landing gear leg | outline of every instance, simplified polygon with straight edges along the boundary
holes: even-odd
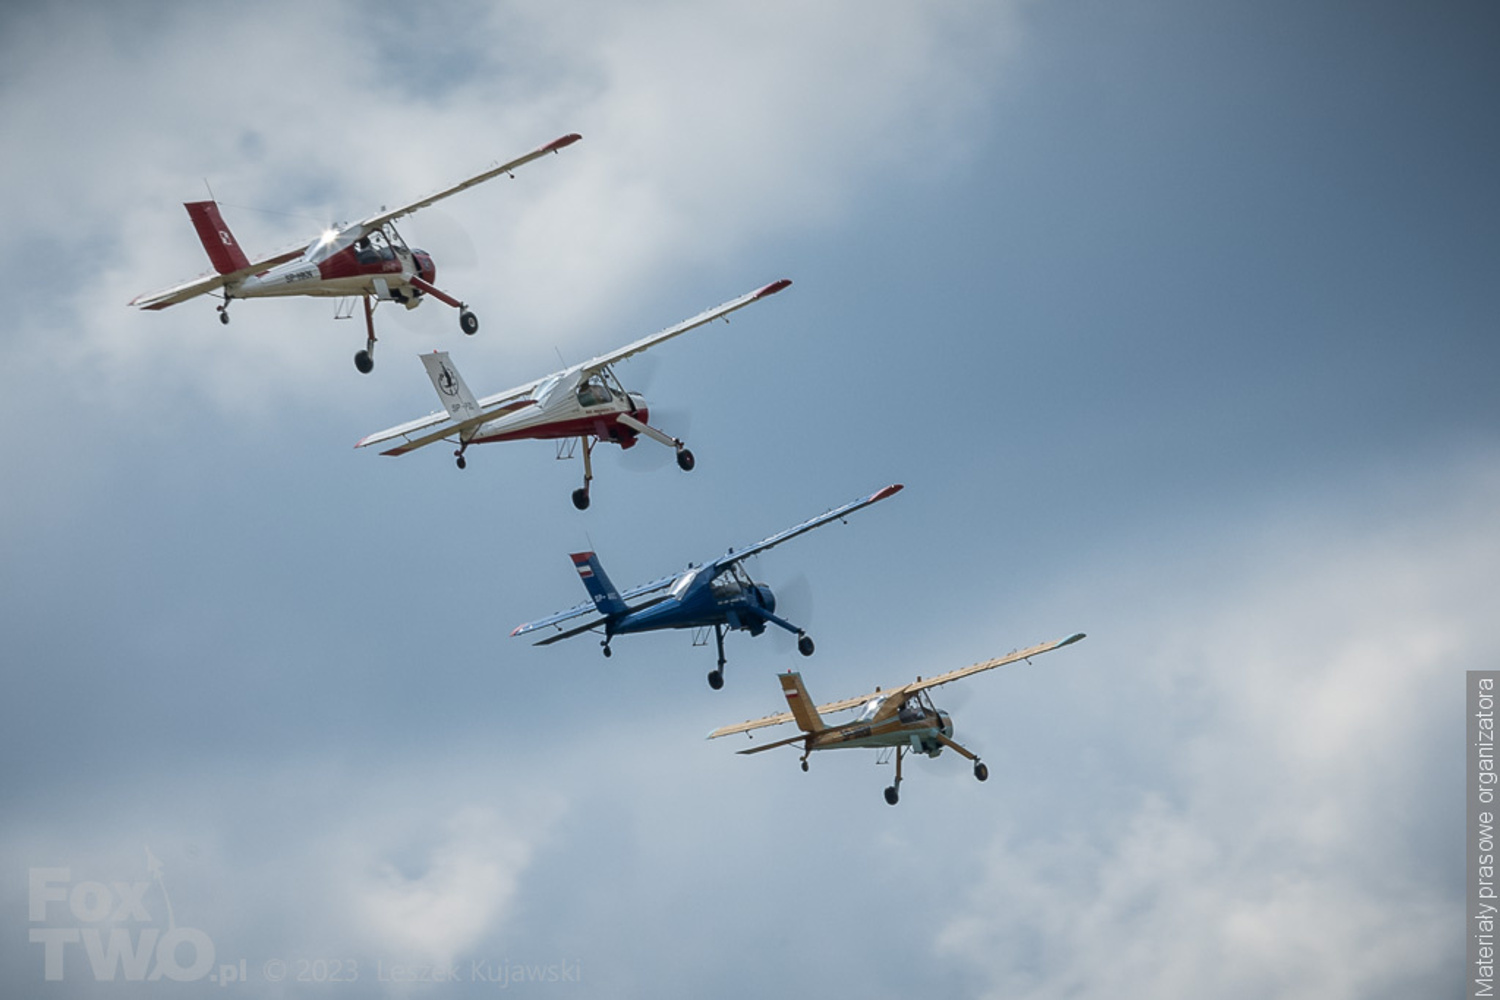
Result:
[[[459,448],[454,453],[457,467],[461,470],[466,468],[466,459],[464,453],[468,445],[469,441],[462,441]]]
[[[586,510],[590,504],[590,486],[592,478],[591,452],[593,446],[590,437],[585,435],[581,438],[583,445],[584,480],[584,486],[574,491],[572,495],[572,502],[579,511]]]
[[[612,650],[610,644],[611,639],[608,637],[601,641],[602,652],[605,657],[608,658],[612,656]]]
[[[901,774],[902,760],[905,750],[905,746],[898,746],[896,750],[895,771],[894,783],[884,790],[884,796],[887,803],[893,806],[899,802],[899,786],[902,779]]]
[[[363,295],[363,299],[367,330],[367,346],[355,354],[354,361],[357,370],[364,374],[369,374],[374,368],[374,350],[376,339],[373,321],[373,308],[369,295]],[[224,320],[227,322],[227,313]]]
[[[216,307],[221,324],[228,325],[230,320],[227,310],[230,302],[230,298],[226,291],[224,295],[224,300],[222,304]]]
[[[708,683],[712,689],[717,690],[722,689],[724,681],[723,671],[726,661],[723,643],[723,625],[716,624],[714,628],[718,655],[717,668],[708,674]]]

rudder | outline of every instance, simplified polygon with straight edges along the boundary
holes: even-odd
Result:
[[[803,685],[800,672],[787,672],[778,675],[793,718],[804,732],[815,733],[827,728],[814,706]]]
[[[595,553],[591,552],[573,553],[571,557],[582,581],[600,614],[608,616],[620,615],[628,611],[628,607],[621,598],[602,568]]]
[[[250,263],[221,217],[217,203],[213,201],[183,203],[215,270],[220,274],[227,274],[248,268]]]
[[[481,407],[452,363],[447,352],[434,351],[430,354],[421,355],[421,359],[437,394],[453,420],[460,422],[480,415]]]

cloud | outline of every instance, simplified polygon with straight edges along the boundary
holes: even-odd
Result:
[[[1358,505],[1304,503],[1222,537],[1200,555],[1219,570],[1215,587],[1184,589],[1184,557],[1091,581],[1088,589],[1156,595],[1154,612],[1089,623],[1110,645],[1111,675],[1079,684],[1083,719],[1067,739],[1149,756],[1146,765],[1050,772],[1082,803],[1049,816],[1012,816],[984,841],[976,880],[934,939],[938,953],[969,966],[989,994],[1023,997],[1184,996],[1392,997],[1428,993],[1456,975],[1462,959],[1444,921],[1461,899],[1447,846],[1458,830],[1455,758],[1441,748],[1461,724],[1463,670],[1488,667],[1497,654],[1485,606],[1500,584],[1499,478],[1482,462],[1424,485],[1360,494]]]
[[[200,178],[209,177],[241,244],[255,254],[305,239],[325,223],[423,193],[569,131],[583,132],[585,143],[446,204],[478,248],[478,267],[448,267],[437,245],[440,282],[474,303],[492,337],[464,343],[475,354],[520,337],[543,358],[602,318],[641,305],[643,288],[669,289],[684,275],[717,274],[759,241],[802,234],[845,217],[865,187],[892,172],[930,176],[969,151],[1015,29],[1009,6],[831,5],[691,6],[662,2],[643,9],[514,6],[465,14],[461,33],[426,24],[422,35],[445,40],[429,48],[413,42],[406,22],[339,5],[208,12],[169,5],[141,19],[105,7],[72,16],[47,9],[18,20],[7,49],[15,58],[0,90],[0,123],[19,143],[0,173],[9,188],[29,192],[0,237],[0,259],[18,267],[44,257],[43,299],[10,350],[33,347],[43,335],[77,372],[117,382],[128,400],[165,372],[184,372],[209,404],[244,413],[285,391],[326,395],[328,362],[361,346],[357,321],[333,324],[329,302],[241,302],[223,331],[203,301],[148,315],[124,308],[128,298],[204,271],[203,256],[178,203],[202,194]],[[456,322],[449,310],[430,304],[410,314],[382,310],[392,352],[411,335],[451,340]],[[688,313],[779,275],[771,259],[688,304]],[[99,90],[65,68],[79,65],[116,85]],[[354,31],[372,45],[328,44]]]

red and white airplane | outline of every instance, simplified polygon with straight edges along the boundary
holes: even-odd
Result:
[[[677,464],[684,472],[693,469],[696,460],[681,440],[650,426],[646,400],[641,393],[624,390],[611,366],[661,342],[708,323],[787,288],[792,281],[783,279],[741,296],[634,343],[509,390],[476,400],[444,351],[420,356],[445,410],[365,437],[355,447],[365,447],[400,439],[401,443],[381,453],[398,456],[441,440],[457,444],[456,463],[461,470],[467,465],[464,453],[470,444],[529,439],[582,440],[585,485],[572,493],[573,504],[581,511],[589,506],[592,475],[591,452],[596,442],[610,442],[629,449],[641,434],[675,450]],[[567,457],[560,443],[559,457]]]
[[[377,214],[353,224],[328,229],[305,247],[286,250],[250,261],[224,223],[215,200],[184,203],[215,272],[158,292],[140,295],[128,304],[155,311],[207,293],[219,292],[225,301],[217,307],[221,322],[229,323],[227,308],[231,299],[303,295],[343,298],[358,296],[363,300],[367,331],[367,346],[354,356],[357,370],[367,374],[374,368],[374,305],[381,301],[399,302],[410,310],[427,295],[458,309],[461,329],[472,336],[478,329],[477,316],[463,303],[435,287],[436,267],[430,254],[408,248],[394,226],[395,221],[431,204],[577,142],[582,136],[570,133],[516,159],[491,168],[432,195]]]

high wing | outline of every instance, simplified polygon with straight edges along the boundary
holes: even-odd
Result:
[[[459,183],[423,198],[380,213],[363,220],[359,224],[367,232],[476,185],[502,174],[507,174],[519,167],[550,153],[555,153],[581,139],[581,135],[571,132],[520,157],[477,174]]]
[[[523,635],[549,626],[556,627],[565,622],[587,615],[595,615],[597,620],[539,641],[535,645],[543,645],[584,632],[603,623],[606,619],[598,614],[597,606],[592,601],[516,627],[512,632],[512,636]],[[622,600],[628,603],[634,599],[667,590],[686,574],[694,571],[695,567],[690,567],[682,572],[664,577],[623,592],[620,596]],[[632,611],[657,603],[665,599],[664,595],[653,600],[631,607]]]
[[[296,247],[280,251],[267,257],[252,261],[248,266],[225,274],[209,272],[198,277],[163,290],[139,295],[127,304],[149,310],[158,310],[216,290],[226,285],[298,258],[303,255],[304,246],[300,244]]]
[[[898,493],[905,487],[901,484],[893,484],[865,497],[840,506],[771,536],[743,549],[731,552],[716,562],[717,566],[722,569],[830,522],[844,517],[851,513]]]
[[[918,680],[901,688],[901,694],[910,694],[942,685],[988,670],[1016,662],[1078,642],[1086,637],[1084,633],[1077,633],[1063,639],[1042,643],[1024,650],[1017,651],[1004,656],[981,662],[924,680]]]
[[[581,371],[592,373],[624,360],[657,344],[704,325],[755,302],[781,291],[793,283],[788,279],[782,279],[719,305],[661,331],[567,369],[558,374],[565,376]]]
[[[816,711],[820,716],[859,707],[878,697],[902,697],[985,671],[1023,660],[1072,644],[1085,638],[1085,634],[1077,633],[1064,639],[1047,642],[1000,657],[984,661],[925,680],[919,679],[902,687],[886,690],[877,689],[870,693],[817,706]],[[709,739],[750,731],[793,721],[791,712],[784,712],[724,727],[709,733]]]

